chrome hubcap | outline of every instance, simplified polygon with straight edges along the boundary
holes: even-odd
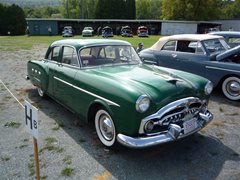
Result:
[[[105,139],[109,141],[113,139],[114,135],[114,128],[111,120],[108,116],[104,115],[103,114],[100,118],[99,124],[101,133],[102,133],[102,135]]]
[[[240,94],[240,83],[236,81],[230,81],[227,85],[227,89],[228,93],[232,96],[239,96]]]

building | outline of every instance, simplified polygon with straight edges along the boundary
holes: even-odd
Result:
[[[92,26],[96,33],[98,27],[109,26],[113,28],[113,32],[116,36],[120,34],[120,27],[129,25],[132,28],[133,34],[137,34],[137,28],[140,26],[147,26],[149,30],[149,35],[168,35],[186,33],[206,33],[207,29],[218,26],[222,26],[220,22],[196,21],[176,21],[154,20],[133,20],[111,19],[46,19],[30,18],[26,19],[29,29],[31,35],[50,35],[49,29],[51,29],[51,35],[61,35],[63,30],[64,26],[72,26],[76,35],[81,35],[82,30],[86,26]]]

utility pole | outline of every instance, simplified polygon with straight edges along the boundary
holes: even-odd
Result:
[[[80,7],[81,15],[81,19],[85,18],[84,17],[83,6],[83,0],[80,0]]]
[[[68,19],[69,17],[69,11],[68,0],[66,2],[67,17]]]

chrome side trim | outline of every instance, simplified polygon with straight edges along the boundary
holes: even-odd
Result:
[[[221,68],[210,66],[206,66],[207,69],[214,69],[218,70],[227,71],[231,72],[240,73],[240,71],[236,70],[227,69],[223,68]]]
[[[104,101],[109,105],[112,105],[120,107],[120,105],[112,101],[100,96],[85,90],[74,85],[55,76],[54,75],[54,79],[55,79],[74,88],[85,93],[95,97]]]

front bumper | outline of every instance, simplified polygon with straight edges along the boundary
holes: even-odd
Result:
[[[197,132],[207,125],[213,119],[213,115],[211,112],[207,111],[203,114],[204,113],[199,113],[199,117],[197,120],[197,124],[198,124],[197,128],[186,134],[182,133],[183,132],[183,128],[175,124],[171,124],[167,132],[158,135],[152,136],[140,137],[136,138],[128,136],[122,134],[118,134],[117,139],[119,143],[125,146],[132,148],[143,148],[157,145],[161,144],[178,140]]]

